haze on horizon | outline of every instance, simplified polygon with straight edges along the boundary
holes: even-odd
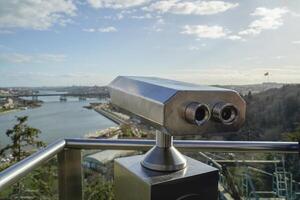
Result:
[[[11,1],[0,0],[0,87],[15,86],[59,86],[82,85],[105,85],[118,75],[156,76],[201,84],[240,85],[267,82],[300,83],[300,1],[267,1],[255,0],[251,1],[167,0],[160,1],[150,0],[18,0]],[[263,76],[267,71],[270,76]]]

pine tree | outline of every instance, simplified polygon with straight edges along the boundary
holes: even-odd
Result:
[[[9,162],[5,164],[4,168],[8,167],[13,164],[20,161],[41,147],[45,146],[45,143],[39,140],[40,130],[35,128],[31,127],[27,124],[28,118],[26,115],[21,117],[17,117],[17,124],[13,128],[6,131],[6,135],[10,138],[11,142],[2,149],[0,151],[0,156],[5,156],[6,154],[10,154],[11,158]],[[22,180],[13,185],[10,194],[10,199],[23,199],[23,197],[29,197],[32,199],[52,199],[53,195],[52,187],[55,178],[53,176],[55,168],[52,160],[52,163],[46,165],[39,168],[31,173]]]
[[[27,125],[28,117],[29,116],[23,116],[21,117],[17,117],[17,122],[18,122],[13,128],[6,131],[6,135],[10,138],[11,142],[11,143],[7,145],[7,146],[0,150],[0,156],[4,156],[5,152],[9,152],[12,156],[12,159],[10,160],[11,164],[15,162],[18,162],[29,155],[30,155],[33,149],[39,148],[45,145],[42,141],[38,140],[39,134],[42,132],[38,129],[34,128]]]

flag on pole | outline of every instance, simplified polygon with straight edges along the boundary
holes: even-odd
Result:
[[[269,72],[267,72],[263,74],[265,75],[263,76],[268,76],[269,74]]]

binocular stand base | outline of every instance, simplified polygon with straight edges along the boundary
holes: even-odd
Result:
[[[164,133],[158,132],[156,134],[156,145],[146,153],[144,158],[141,163],[145,168],[147,168],[151,170],[162,171],[176,171],[184,169],[186,166],[186,160],[184,156],[173,146],[173,137],[170,135]]]
[[[173,146],[169,147],[158,147],[156,144],[153,148],[146,153],[144,158],[141,162],[142,165],[146,168],[147,168],[151,170],[162,171],[177,171],[185,168],[186,166],[186,160],[184,156],[174,147]]]
[[[200,200],[218,200],[218,170],[210,166],[188,157],[185,157],[187,166],[182,170],[170,172],[166,172],[150,170],[140,165],[146,155],[137,155],[139,156],[134,156],[115,159],[114,168],[115,195],[117,200]]]

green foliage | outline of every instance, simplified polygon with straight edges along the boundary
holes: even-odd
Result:
[[[0,108],[0,115],[2,111],[3,112],[6,112],[12,110],[14,110],[14,108],[10,109],[5,108],[1,107]]]
[[[24,197],[30,197],[30,199],[38,200],[39,199],[55,199],[53,195],[56,189],[54,189],[55,181],[54,173],[56,170],[56,165],[55,160],[51,160],[50,162],[34,171],[5,191],[0,194],[0,196],[9,196],[10,199],[21,199]],[[41,131],[38,129],[31,127],[27,125],[28,117],[24,116],[22,117],[17,117],[17,124],[11,129],[7,130],[6,134],[12,142],[0,150],[0,156],[5,156],[5,154],[12,154],[12,159],[8,162],[0,166],[1,170],[2,170],[23,159],[28,156],[36,150],[46,145],[41,141],[38,138]]]
[[[282,133],[294,132],[300,122],[300,85],[293,85],[286,85],[281,88],[277,89],[272,89],[256,94],[249,93],[243,97],[245,98],[247,105],[246,120],[244,126],[239,132],[240,133],[233,134],[225,139],[232,140],[281,140],[285,137]]]
[[[113,181],[109,180],[105,180],[101,175],[97,174],[94,174],[87,179],[86,180],[86,185],[84,189],[84,199],[87,200],[115,200],[113,189]]]
[[[27,124],[28,117],[26,116],[22,116],[24,117],[17,117],[17,122],[18,122],[12,129],[8,129],[6,132],[7,137],[9,137],[11,141],[11,143],[7,145],[2,149],[0,151],[0,156],[4,156],[5,153],[8,152],[12,154],[12,158],[11,163],[17,162],[30,155],[31,153],[30,149],[34,149],[39,148],[45,145],[42,141],[38,140],[38,137],[41,132],[40,130],[29,126]]]
[[[295,180],[300,181],[300,174],[299,167],[300,169],[299,155],[297,154],[287,154],[285,158],[286,162],[287,170],[291,172],[292,172],[293,176]],[[284,139],[290,141],[296,141],[296,142],[300,141],[300,126],[299,124],[295,131],[287,133],[284,133],[283,136]]]
[[[122,137],[133,137],[135,136],[132,130],[132,127],[130,125],[126,124],[122,124],[120,127],[122,133]]]
[[[56,158],[49,161],[45,164],[37,169],[29,175],[27,179],[28,181],[28,188],[30,188],[32,192],[30,194],[34,200],[58,199],[58,193],[57,188],[58,190],[57,170],[57,160]]]
[[[285,133],[284,135],[284,139],[288,140],[289,141],[300,141],[300,126],[298,126],[295,131],[289,133]]]

